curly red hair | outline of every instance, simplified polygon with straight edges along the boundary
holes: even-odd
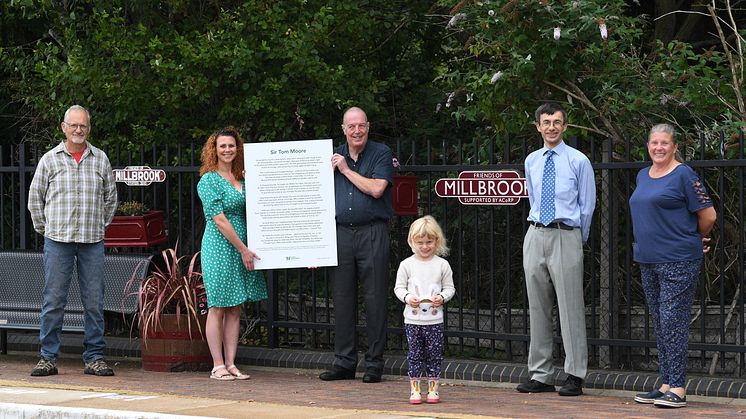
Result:
[[[201,176],[208,172],[217,171],[218,167],[216,144],[217,138],[221,136],[233,137],[236,142],[236,156],[232,163],[232,173],[237,180],[242,180],[244,177],[243,173],[244,169],[243,139],[237,129],[232,126],[228,126],[215,132],[209,136],[202,150],[200,159],[202,164],[199,174]]]

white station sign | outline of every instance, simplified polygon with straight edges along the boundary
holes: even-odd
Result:
[[[164,181],[166,177],[165,171],[160,169],[152,169],[147,166],[128,166],[123,169],[117,169],[113,170],[114,177],[116,182],[124,183],[129,186],[147,186],[154,182],[159,183]]]

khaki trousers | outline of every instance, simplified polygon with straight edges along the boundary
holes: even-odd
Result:
[[[567,230],[530,226],[524,240],[523,249],[523,261],[529,305],[530,323],[530,344],[528,360],[530,378],[551,385],[554,372],[553,362],[553,331],[552,312],[556,295],[563,344],[566,355],[564,369],[566,373],[584,379],[587,372],[587,347],[583,290],[583,255],[581,229]]]

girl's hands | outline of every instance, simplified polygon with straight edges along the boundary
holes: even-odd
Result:
[[[406,297],[406,303],[410,305],[411,307],[415,308],[419,307],[420,301],[420,299],[415,296],[416,295],[411,294]]]
[[[432,297],[433,307],[440,307],[443,303],[443,297],[439,294]]]

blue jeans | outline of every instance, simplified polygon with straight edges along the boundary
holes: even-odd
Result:
[[[103,337],[104,333],[104,312],[103,308],[104,288],[103,274],[104,258],[104,241],[93,243],[64,243],[45,238],[43,257],[44,261],[45,283],[41,316],[40,338],[41,348],[41,357],[50,360],[56,360],[60,349],[60,334],[63,323],[64,309],[67,303],[68,293],[74,265],[76,261],[82,302],[84,309],[84,348],[83,358],[86,363],[103,358],[105,345]]]

